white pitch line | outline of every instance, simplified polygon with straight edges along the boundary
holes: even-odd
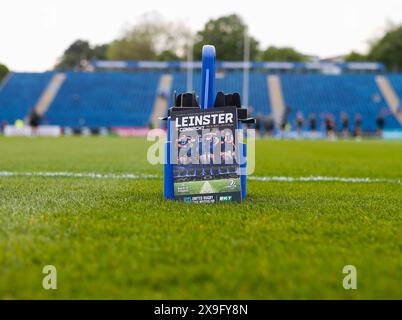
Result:
[[[104,179],[129,179],[136,180],[151,179],[155,179],[160,177],[156,175],[144,174],[133,174],[129,173],[121,174],[111,174],[93,173],[89,172],[89,173],[65,172],[20,172],[0,171],[0,177],[56,177],[79,178]]]
[[[163,178],[159,175],[147,174],[142,174],[124,173],[120,174],[106,173],[98,173],[90,172],[86,173],[76,172],[22,172],[0,171],[0,177],[54,177],[77,178],[104,179],[119,179],[138,180],[161,179]],[[363,177],[365,178],[343,177],[313,176],[301,177],[275,176],[249,176],[248,180],[267,182],[332,182],[355,183],[383,183],[402,184],[402,179],[373,178]]]
[[[251,176],[247,178],[250,180],[258,181],[289,182],[333,182],[356,183],[387,183],[402,184],[402,180],[398,179],[374,178],[370,178],[366,177],[362,178],[344,177],[333,177],[319,176],[297,177],[275,176],[268,176],[264,177],[258,176]]]

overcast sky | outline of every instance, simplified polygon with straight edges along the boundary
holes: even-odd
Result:
[[[1,0],[0,37],[0,61],[17,71],[43,71],[53,67],[57,59],[71,42],[79,38],[88,40],[93,44],[100,44],[111,41],[120,35],[125,25],[134,23],[143,13],[157,11],[167,19],[184,21],[195,31],[201,28],[208,19],[231,13],[239,13],[250,26],[250,33],[258,39],[263,47],[270,45],[291,46],[307,54],[316,54],[322,57],[332,56],[346,53],[353,49],[363,51],[367,50],[367,41],[381,34],[389,21],[402,24],[402,0],[281,0],[277,1],[265,0],[204,0],[200,1],[154,0]]]

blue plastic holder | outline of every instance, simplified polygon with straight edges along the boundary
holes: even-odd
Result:
[[[200,102],[201,109],[206,109],[213,108],[216,93],[215,90],[215,68],[216,54],[215,47],[211,45],[204,45],[202,51],[202,84]],[[164,197],[167,199],[174,199],[174,189],[173,166],[171,159],[171,152],[173,144],[171,140],[172,133],[171,132],[171,116],[166,117],[167,123],[167,141],[165,147],[164,181]],[[241,189],[242,199],[245,199],[246,195],[246,144],[239,142],[241,162],[240,166],[241,178],[240,176],[241,184]],[[240,120],[237,125],[239,129],[243,126]]]
[[[204,45],[202,51],[202,88],[201,92],[200,103],[201,109],[205,109],[212,108],[214,104],[215,94],[215,62],[216,56],[215,47],[210,45]]]

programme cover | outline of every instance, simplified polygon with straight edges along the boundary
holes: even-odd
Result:
[[[238,143],[236,135],[237,123],[237,112],[236,107],[224,107],[202,110],[198,109],[174,110],[171,115],[172,155],[174,182],[174,197],[185,202],[200,203],[213,203],[221,201],[241,201],[240,162]]]

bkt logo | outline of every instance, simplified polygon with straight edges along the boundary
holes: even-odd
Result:
[[[189,203],[193,202],[192,201],[192,197],[184,197],[184,202]]]
[[[220,199],[220,201],[231,201],[232,200],[232,196],[221,196]]]

